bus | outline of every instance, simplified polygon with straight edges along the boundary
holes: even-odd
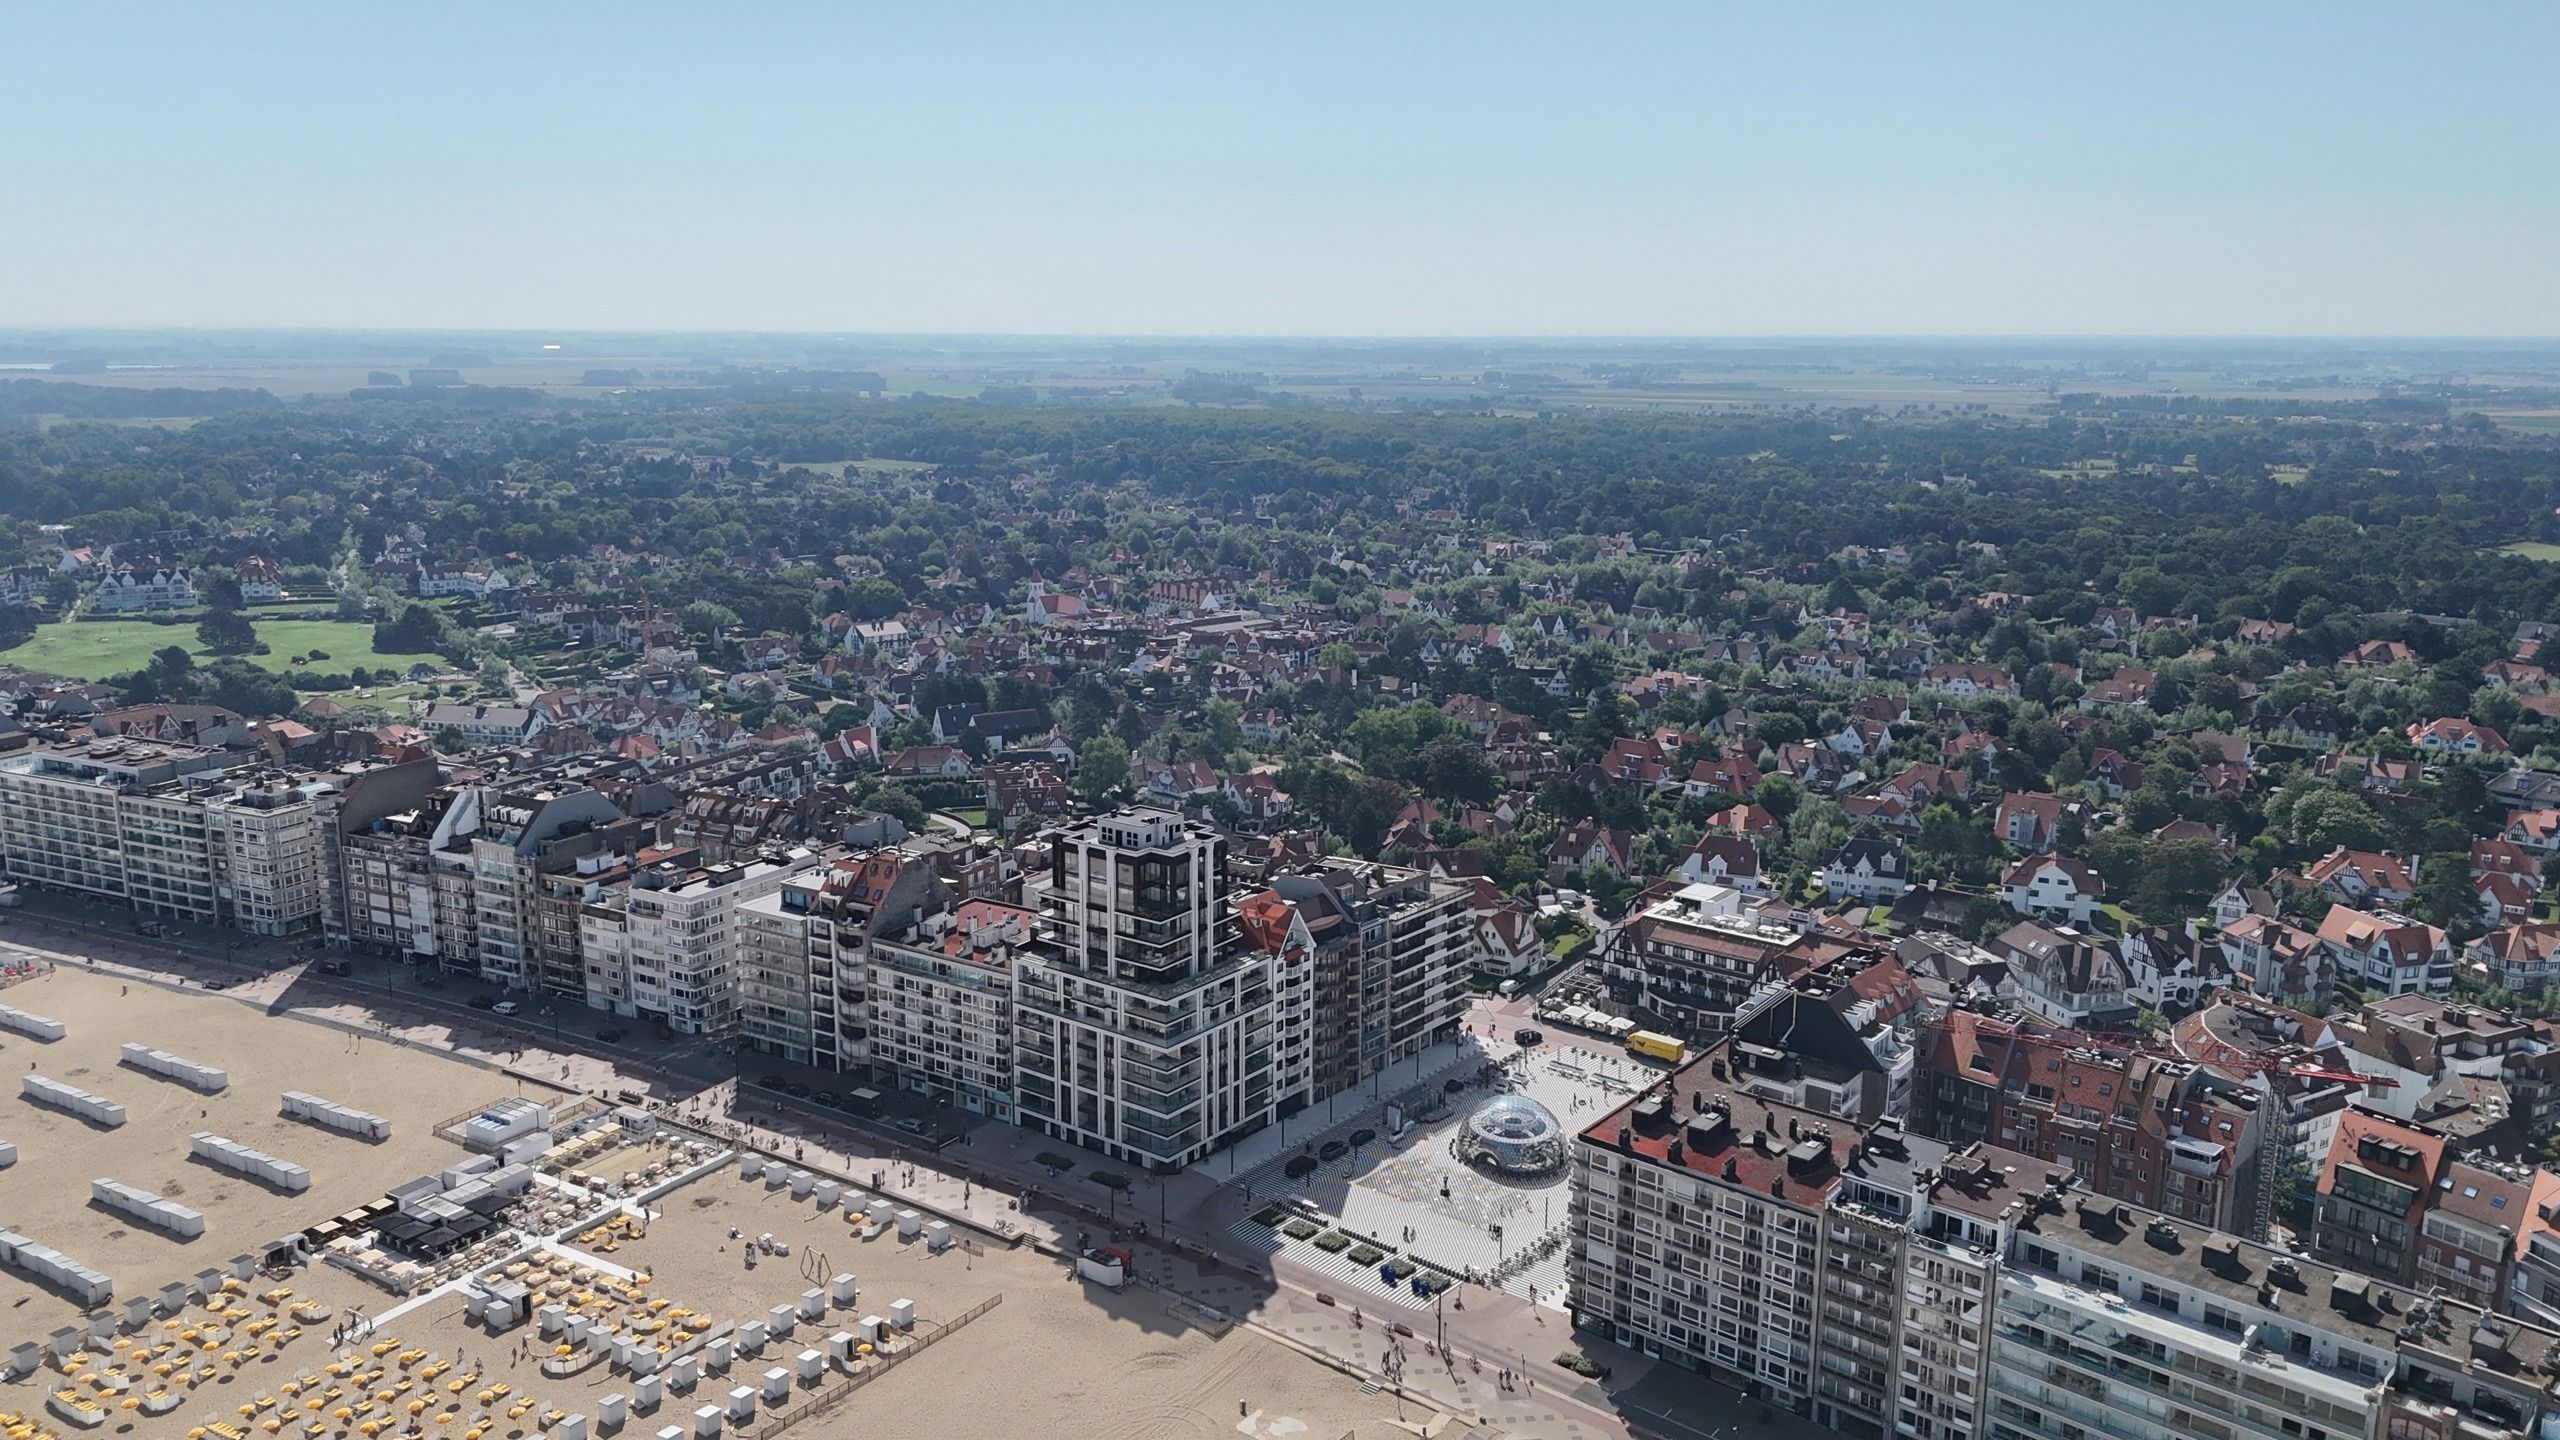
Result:
[[[1685,1059],[1686,1049],[1684,1041],[1655,1032],[1636,1030],[1625,1036],[1625,1046],[1630,1054],[1676,1065]]]

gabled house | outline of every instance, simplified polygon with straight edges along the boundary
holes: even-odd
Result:
[[[2560,979],[2560,924],[2538,922],[2511,925],[2491,931],[2474,940],[2466,949],[2466,960],[2480,968],[2488,984],[2519,994],[2540,994]]]
[[[2414,992],[2437,994],[2450,990],[2454,976],[2454,954],[2444,931],[2390,911],[2371,913],[2333,904],[2317,932],[2339,975],[2387,996]]]
[[[965,778],[974,773],[968,755],[957,747],[946,745],[921,745],[906,748],[890,759],[885,766],[886,773],[893,778]]]
[[[1995,811],[1993,831],[2003,843],[2015,849],[2034,851],[2052,849],[2058,842],[2064,817],[2084,817],[2084,809],[2079,802],[2040,792],[2010,792],[2002,796]]]
[[[1633,837],[1589,819],[1573,823],[1550,845],[1546,867],[1549,878],[1559,884],[1569,884],[1589,868],[1598,867],[1620,877],[1633,872]]]
[[[1835,903],[1848,900],[1871,901],[1892,899],[1908,888],[1910,879],[1908,860],[1899,842],[1878,838],[1853,837],[1844,843],[1827,864],[1822,876],[1827,896]]]
[[[2120,956],[2106,942],[2076,930],[2026,921],[2003,932],[1991,948],[2009,962],[2010,985],[2019,1004],[2053,1023],[2085,1030],[2123,1030],[2133,1020],[2134,1004],[2128,992],[2129,979]]]
[[[1726,794],[1739,798],[1748,798],[1764,777],[1753,761],[1739,754],[1730,754],[1711,760],[1702,760],[1693,767],[1683,786],[1684,793],[1691,796]]]
[[[2128,932],[2118,948],[2127,976],[2129,994],[2138,1002],[2173,1018],[2187,1014],[2228,975],[2219,944],[2167,927],[2141,927]]]
[[[1689,882],[1722,885],[1755,895],[1765,893],[1757,845],[1748,836],[1705,832],[1682,858],[1676,873]]]
[[[2326,995],[2335,980],[2333,960],[2318,936],[2285,923],[2271,914],[2247,913],[2221,927],[2218,937],[2229,970],[2247,979],[2254,993],[2269,999],[2289,1001],[2317,999]]]
[[[2352,851],[2341,846],[2311,866],[2305,875],[2315,886],[2353,905],[2406,905],[2415,893],[2417,863],[2385,852]]]
[[[2105,882],[2087,865],[2075,859],[2040,853],[2020,860],[2008,867],[2001,880],[2001,899],[2012,911],[2042,919],[2066,922],[2086,928],[2095,916],[2105,892]]]
[[[2407,727],[2407,735],[2412,745],[2424,754],[2462,756],[2500,755],[2509,753],[2508,743],[2498,731],[2465,719],[2444,717]]]

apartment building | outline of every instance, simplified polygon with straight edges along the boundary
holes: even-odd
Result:
[[[1415,869],[1329,857],[1269,875],[1264,883],[1302,916],[1313,950],[1313,1062],[1307,1092],[1311,1100],[1343,1091],[1455,1034],[1469,998],[1466,983],[1472,941],[1468,889]]]
[[[87,743],[29,749],[0,758],[0,853],[5,853],[8,874],[18,881],[121,901],[146,914],[211,922],[218,913],[216,866],[201,803],[186,782],[212,780],[247,757],[210,748],[106,737]]]
[[[1261,952],[1269,962],[1275,996],[1273,1080],[1276,1114],[1286,1118],[1313,1102],[1318,1045],[1315,1004],[1315,944],[1304,915],[1275,891],[1264,890],[1237,903],[1238,928],[1243,943]]]
[[[1813,1412],[1824,1230],[1830,1202],[1864,1137],[1833,1117],[1764,1100],[1733,1082],[1722,1054],[1713,1052],[1580,1133],[1573,1148],[1567,1302],[1577,1322],[1619,1343],[1700,1371],[1773,1404],[1809,1415]],[[1874,1374],[1849,1383],[1873,1389],[1886,1362],[1853,1346],[1847,1348]]]
[[[901,1088],[932,1097],[968,1113],[1014,1120],[1015,963],[1033,941],[1036,917],[1028,909],[975,899],[918,919],[903,929],[883,933],[876,925],[869,944],[870,1050],[873,1070]]]
[[[739,1037],[752,1048],[801,1064],[868,1077],[872,1063],[868,940],[875,927],[900,928],[928,908],[940,908],[947,892],[931,866],[897,849],[882,848],[833,859],[822,868],[788,878],[771,893],[747,898],[737,906]]]
[[[236,785],[220,787],[202,798],[205,836],[213,852],[217,901],[222,918],[245,933],[279,937],[319,930],[327,903],[324,854],[328,846],[335,787],[327,778],[263,772]]]
[[[1137,806],[1049,832],[1050,872],[1025,890],[1037,918],[1032,946],[1015,960],[1015,1101],[1019,1123],[1159,1172],[1177,1170],[1274,1118],[1277,995],[1268,954],[1241,942],[1227,890],[1224,837],[1171,811]]]
[[[438,946],[450,966],[511,989],[549,988],[572,1000],[585,994],[577,953],[556,954],[543,945],[538,902],[543,874],[572,869],[579,856],[600,853],[625,817],[605,795],[581,782],[528,776],[511,784],[460,787],[438,823],[427,858],[438,892],[437,923],[469,937],[467,945]],[[632,827],[621,826],[627,848],[637,840]]]
[[[1797,937],[1789,928],[1758,919],[1741,892],[1720,885],[1689,884],[1656,896],[1604,935],[1600,965],[1614,999],[1643,1008],[1684,1033],[1706,1037],[1726,1031],[1753,992],[1775,977],[1774,957]]]
[[[1894,954],[1877,945],[1817,933],[1803,938],[1776,959],[1782,980],[1764,987],[1746,1001],[1723,1047],[1738,1082],[1765,1098],[1859,1123],[1902,1118],[1909,1109],[1917,1066],[1916,1028],[1925,1007],[1919,988]]]
[[[324,937],[332,949],[361,948],[378,953],[409,954],[417,926],[411,918],[408,889],[409,868],[399,856],[404,836],[416,838],[415,874],[424,880],[424,838],[433,828],[421,818],[440,782],[440,769],[432,759],[401,763],[341,767],[336,773],[338,794],[322,838],[321,870],[324,901],[321,919]],[[431,925],[431,900],[422,906]]]
[[[337,925],[331,939],[350,947],[424,963],[448,956],[457,963],[470,953],[459,934],[440,928],[438,894],[431,861],[437,828],[452,799],[452,791],[438,786],[405,805],[395,804],[377,813],[343,815],[334,847],[336,862],[331,878],[337,898],[327,911]]]
[[[580,940],[591,1004],[687,1035],[726,1035],[738,1028],[737,911],[742,904],[776,892],[793,877],[817,868],[817,856],[801,847],[748,860],[701,868],[674,859],[645,864],[621,887],[582,907]]]
[[[118,564],[98,576],[91,608],[102,613],[130,613],[144,611],[186,609],[198,604],[198,594],[187,572],[183,568],[154,564],[134,565]]]

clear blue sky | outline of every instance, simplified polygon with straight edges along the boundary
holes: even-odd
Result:
[[[223,325],[1322,335],[2560,334],[2560,6],[2362,4],[1428,5],[502,5],[20,5],[8,15],[1,107],[0,325]]]

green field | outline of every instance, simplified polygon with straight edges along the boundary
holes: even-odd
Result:
[[[155,650],[180,644],[201,661],[209,656],[196,642],[193,622],[161,625],[139,620],[50,623],[39,627],[33,639],[13,649],[0,652],[0,662],[75,679],[94,680],[143,668]],[[275,619],[253,621],[270,654],[245,656],[253,664],[280,673],[287,670],[292,657],[319,648],[330,656],[308,667],[322,673],[343,672],[360,665],[372,670],[390,666],[402,669],[422,662],[444,667],[448,662],[434,654],[375,654],[371,649],[371,625],[362,622]]]
[[[2560,561],[2560,543],[2523,541],[2497,547],[2497,553],[2517,556],[2541,562],[2551,562]]]

